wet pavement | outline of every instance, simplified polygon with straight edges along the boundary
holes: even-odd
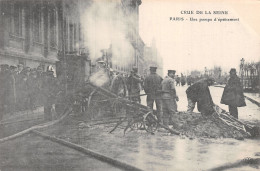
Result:
[[[11,141],[5,142],[0,144],[0,170],[3,171],[78,171],[109,170],[113,171],[116,170],[120,170],[106,163],[97,160],[72,149],[62,146],[56,143],[31,134],[28,134],[24,136]]]
[[[246,99],[246,102],[247,106],[238,108],[239,118],[242,121],[247,121],[254,123],[259,123],[260,125],[260,108],[255,104]],[[178,111],[185,111],[187,110],[187,106],[188,104],[186,94],[185,92],[188,87],[186,86],[177,86],[176,88],[177,94],[179,97],[179,102],[177,102],[178,107]],[[223,109],[227,111],[228,111],[228,106],[220,103],[221,97],[224,89],[219,87],[212,87],[211,85],[210,89],[211,95],[214,103],[221,107]],[[141,99],[141,103],[145,105],[146,105],[146,97],[143,96]],[[194,112],[198,112],[197,107],[195,107]]]
[[[128,163],[144,170],[157,170],[161,171],[174,170],[206,170],[231,163],[231,164],[248,157],[255,158],[260,158],[256,153],[259,153],[260,139],[247,139],[243,140],[227,139],[198,138],[192,139],[185,137],[173,135],[163,131],[159,131],[152,135],[143,130],[130,130],[124,136],[123,127],[115,130],[112,134],[108,133],[115,124],[105,124],[82,128],[78,127],[81,119],[71,115],[67,119],[56,125],[40,131],[83,146],[87,148],[123,162]],[[43,140],[41,138],[29,139],[24,138],[2,144],[0,144],[0,156],[4,155],[0,160],[1,165],[0,170],[33,170],[36,168],[42,170],[60,170],[69,170],[86,170],[90,167],[94,170],[105,170],[103,165],[100,162],[86,159],[81,155],[69,155],[75,151],[68,150],[64,147],[56,146],[52,143],[48,148],[42,147],[51,143]],[[247,106],[239,109],[239,117],[241,120],[253,123],[259,123],[260,118],[258,106],[246,100]],[[187,87],[177,87],[177,92],[180,99],[178,103],[178,111],[186,111],[187,101],[185,91]],[[210,89],[214,102],[226,111],[228,106],[220,104],[220,100],[223,90],[222,88],[212,87]],[[260,165],[248,165],[239,167],[228,170],[256,170]],[[46,165],[39,165],[34,167],[34,163],[38,161]],[[18,156],[25,156],[25,159],[15,157]],[[145,103],[145,97],[142,97],[142,103]],[[37,154],[35,159],[31,159],[33,155]],[[8,159],[8,164],[2,163]],[[16,151],[14,147],[19,147]],[[37,156],[41,156],[39,161]],[[47,164],[50,162],[55,164]]]
[[[256,104],[260,107],[260,93],[244,93],[244,95]]]
[[[18,112],[16,112],[12,114],[8,113],[4,115],[3,119],[0,123],[0,138],[1,138],[12,135],[21,131],[29,128],[35,125],[46,122],[44,119],[43,107],[40,107],[34,110],[30,110]]]
[[[124,136],[123,129],[117,129],[111,134],[107,133],[112,129],[114,125],[100,125],[89,128],[80,129],[77,125],[78,121],[72,117],[62,124],[63,126],[57,125],[51,129],[43,130],[46,133],[83,146],[92,150],[106,155],[110,157],[124,162],[145,170],[188,170],[206,170],[229,163],[233,163],[248,157],[257,158],[255,155],[259,151],[260,141],[256,140],[248,139],[241,141],[233,139],[213,139],[201,138],[191,139],[184,137],[172,135],[166,132],[155,132],[155,135],[151,135],[143,130],[136,130],[128,131]],[[248,166],[244,166],[243,170],[256,170],[255,168]]]

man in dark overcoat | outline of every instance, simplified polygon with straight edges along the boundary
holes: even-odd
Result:
[[[36,70],[32,70],[28,79],[28,89],[29,105],[29,109],[33,110],[34,109],[36,108],[37,102],[38,98],[37,100],[38,95],[40,92],[40,87],[39,82],[37,77],[37,73]]]
[[[238,111],[237,107],[241,107],[246,106],[245,100],[243,92],[243,87],[240,81],[240,80],[236,74],[236,69],[234,68],[233,67],[230,71],[230,78],[228,81],[226,86],[225,86],[223,94],[221,99],[221,103],[229,106],[229,111],[232,116],[238,119]]]
[[[181,84],[183,87],[186,83],[186,79],[185,76],[181,73]]]
[[[207,79],[202,79],[196,82],[187,89],[186,91],[188,102],[188,108],[187,112],[189,112],[189,113],[193,111],[195,107],[196,102],[197,104],[198,111],[205,115],[209,115],[213,113],[214,111],[213,107],[214,105],[208,86],[209,86],[213,85],[214,81],[214,79],[212,78],[205,78]]]
[[[150,74],[145,78],[144,83],[144,90],[147,95],[147,99],[146,99],[148,107],[153,110],[153,107],[155,101],[157,112],[157,116],[159,121],[161,121],[162,115],[163,114],[162,111],[161,93],[161,83],[163,79],[156,73],[157,67],[150,67]]]
[[[47,70],[45,80],[44,78],[43,85],[43,93],[44,101],[43,99],[44,107],[44,119],[47,121],[51,121],[52,119],[52,110],[53,106],[55,103],[57,87],[57,82],[55,77],[54,76],[54,72],[51,70]]]
[[[140,93],[141,89],[141,85],[142,81],[140,76],[138,74],[138,69],[137,67],[133,67],[133,70],[132,70],[130,75],[127,80],[127,84],[128,92],[130,99],[131,100],[136,102],[141,103]]]
[[[29,98],[28,94],[29,90],[28,81],[28,76],[30,73],[30,68],[27,67],[23,69],[23,71],[18,74],[16,84],[17,92],[16,90],[17,96],[17,106],[18,110],[25,110],[29,109]]]
[[[6,111],[7,101],[7,91],[8,87],[7,80],[8,75],[9,65],[5,64],[1,64],[0,67],[1,68],[0,73],[0,121],[2,120],[3,116]]]
[[[11,114],[15,112],[16,106],[16,97],[17,99],[16,92],[16,73],[17,67],[15,66],[10,66],[10,70],[8,74],[7,81],[6,79],[7,83],[7,94],[8,112],[12,113]]]

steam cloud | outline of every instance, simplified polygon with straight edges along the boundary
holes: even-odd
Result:
[[[97,72],[92,75],[91,74],[90,81],[91,83],[99,87],[100,87],[109,82],[109,78],[107,74],[102,70],[100,70]]]
[[[135,63],[133,58],[134,54],[134,50],[130,42],[126,37],[129,32],[130,27],[129,26],[129,16],[124,16],[122,9],[118,1],[95,1],[87,8],[83,12],[81,16],[81,21],[83,29],[83,32],[85,43],[89,50],[91,60],[94,61],[98,58],[102,56],[101,49],[108,49],[111,44],[112,57],[112,61],[113,65],[124,66]]]

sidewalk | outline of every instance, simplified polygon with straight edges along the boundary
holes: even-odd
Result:
[[[43,118],[43,116],[44,110],[42,106],[40,106],[33,110],[31,110],[19,111],[12,114],[8,113],[4,114],[3,119],[0,123],[8,123],[8,122],[16,120],[17,121],[27,119],[33,119],[41,117]]]
[[[260,108],[260,94],[258,93],[244,93],[245,98],[252,102],[253,103],[259,106]],[[223,88],[226,86],[222,85],[214,85],[214,87],[218,87]]]
[[[260,108],[260,94],[258,93],[244,93],[245,98],[246,98],[252,102],[253,103],[259,106]]]

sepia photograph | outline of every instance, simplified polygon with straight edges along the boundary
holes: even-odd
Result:
[[[138,171],[255,171],[260,169],[260,14],[260,0],[0,0],[0,171],[113,171],[117,170]]]

